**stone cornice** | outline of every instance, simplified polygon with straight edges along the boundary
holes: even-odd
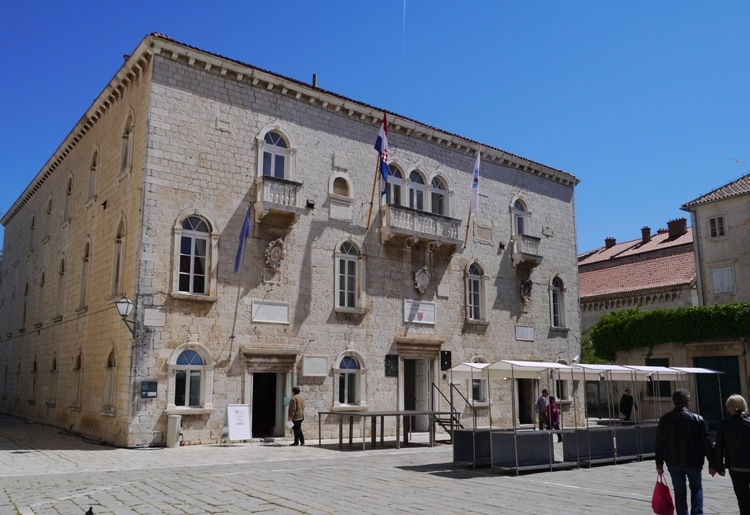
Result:
[[[177,42],[166,36],[155,33],[147,36],[138,46],[85,113],[51,157],[0,221],[4,226],[11,221],[52,173],[58,169],[70,152],[111,106],[121,99],[129,83],[139,76],[149,65],[154,55],[158,55],[235,80],[241,83],[263,88],[328,110],[372,124],[376,133],[383,117],[383,110],[347,98],[329,91],[228,58]],[[580,182],[575,176],[492,147],[389,112],[389,132],[417,138],[444,146],[456,151],[473,155],[481,146],[482,158],[492,163],[513,168],[573,188]]]

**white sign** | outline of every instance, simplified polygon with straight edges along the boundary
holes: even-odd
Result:
[[[251,421],[249,405],[243,404],[228,404],[227,407],[225,424],[228,430],[228,437],[229,441],[248,440],[252,439]]]
[[[302,361],[302,376],[311,377],[315,376],[320,377],[324,377],[328,375],[328,370],[327,357],[323,356],[303,356]]]
[[[404,322],[419,324],[429,324],[434,325],[436,322],[436,304],[432,302],[427,302],[416,300],[404,299]]]
[[[278,323],[289,324],[289,304],[285,302],[273,302],[269,301],[253,300],[251,305],[252,319],[253,322],[259,322]]]

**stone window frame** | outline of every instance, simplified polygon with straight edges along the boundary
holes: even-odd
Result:
[[[176,219],[173,228],[173,264],[171,289],[170,296],[174,298],[213,302],[217,301],[217,283],[219,252],[218,253],[219,234],[216,229],[217,225],[213,216],[198,208],[191,208],[183,211]],[[206,290],[204,294],[199,294],[180,291],[180,266],[181,244],[183,233],[183,223],[188,217],[200,217],[208,226],[209,230],[207,234],[206,279]]]
[[[367,373],[368,369],[364,357],[358,352],[352,349],[348,349],[337,355],[332,368],[333,374],[333,394],[332,411],[353,411],[367,409]],[[340,383],[342,374],[348,375],[353,374],[355,379],[353,379],[355,390],[355,403],[340,403]],[[341,369],[340,365],[345,358],[350,358],[356,362],[359,367],[356,369]],[[350,370],[356,370],[356,372],[350,372]]]
[[[566,290],[565,283],[559,274],[555,274],[550,279],[548,287],[549,293],[550,325],[552,329],[564,330],[568,329],[567,324],[567,319],[565,305],[565,296]]]
[[[111,298],[119,297],[123,292],[123,281],[125,252],[127,232],[127,224],[124,216],[122,216],[118,224],[113,243],[113,252],[111,288]]]
[[[485,268],[481,262],[477,259],[468,261],[464,271],[465,293],[465,318],[468,323],[475,324],[488,324],[488,317],[486,284],[488,277]],[[477,309],[479,312],[479,316],[475,317]]]
[[[404,206],[404,195],[406,182],[405,175],[405,168],[396,161],[391,161],[388,165],[389,174],[385,197],[386,197],[386,203],[390,205],[400,206]],[[400,175],[397,178],[396,174]]]
[[[427,208],[430,213],[443,216],[450,216],[451,212],[452,204],[451,200],[452,192],[449,180],[442,173],[434,173],[429,178],[428,194],[429,204]],[[442,197],[443,203],[442,209],[436,211],[435,202],[438,196]],[[435,182],[442,182],[442,188],[435,185]]]
[[[117,356],[116,349],[112,348],[108,354],[104,369],[104,384],[102,396],[102,402],[101,413],[107,416],[115,416],[116,408],[117,370]]]
[[[713,240],[728,238],[728,230],[727,217],[725,213],[707,217],[708,230],[709,238]]]
[[[334,310],[341,313],[364,314],[366,311],[366,257],[363,251],[363,245],[356,241],[351,237],[340,239],[337,243],[333,254],[334,258]],[[355,279],[355,293],[354,306],[350,306],[342,305],[340,301],[341,292],[340,283],[340,276],[342,272],[342,262],[353,263],[354,267]],[[342,246],[346,244],[350,245],[356,252],[356,258],[352,257],[348,257],[342,253]]]
[[[511,201],[509,207],[511,214],[511,234],[515,236],[527,234],[530,234],[529,230],[531,219],[531,213],[527,201],[520,196],[516,196]]]
[[[167,390],[167,405],[165,411],[167,415],[200,415],[211,414],[214,410],[213,401],[214,361],[209,349],[200,343],[191,341],[183,344],[174,349],[170,355],[167,362],[168,371]],[[177,405],[175,401],[176,389],[176,376],[178,371],[200,371],[200,401],[198,406],[189,406]],[[203,365],[178,365],[179,357],[186,351],[195,351],[203,360]]]
[[[484,372],[480,369],[478,377],[472,377],[467,379],[468,385],[468,399],[470,404],[475,407],[488,407],[490,402],[489,388],[490,384],[487,378],[483,376]],[[471,363],[491,363],[483,355],[475,355],[468,361]],[[475,396],[475,391],[479,391],[480,394],[478,400]]]
[[[280,147],[270,146],[266,141],[266,135],[273,132],[279,135],[285,142],[287,146],[284,155],[284,174],[282,178],[286,180],[292,181],[296,180],[296,161],[297,147],[290,133],[278,124],[272,124],[265,127],[259,132],[256,138],[256,177],[264,177],[264,155],[268,150],[274,155],[278,155],[274,152]],[[275,174],[271,177],[277,177]]]

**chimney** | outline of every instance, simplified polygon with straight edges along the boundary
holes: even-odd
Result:
[[[649,242],[651,238],[651,231],[650,227],[646,226],[645,226],[641,228],[642,236],[642,243],[645,243],[644,244]]]
[[[317,87],[317,74],[313,74],[312,77],[312,85],[313,87]]]
[[[616,244],[616,239],[613,237],[609,237],[605,238],[605,249],[608,249],[612,247]]]
[[[668,230],[670,239],[674,239],[685,234],[687,231],[687,220],[683,217],[684,218],[675,219],[668,222]]]

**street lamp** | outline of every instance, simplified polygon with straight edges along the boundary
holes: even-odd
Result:
[[[131,300],[124,294],[115,304],[118,313],[122,318],[123,322],[127,325],[132,335],[135,336],[134,329],[135,321],[126,319],[131,315],[135,307],[135,303]]]

